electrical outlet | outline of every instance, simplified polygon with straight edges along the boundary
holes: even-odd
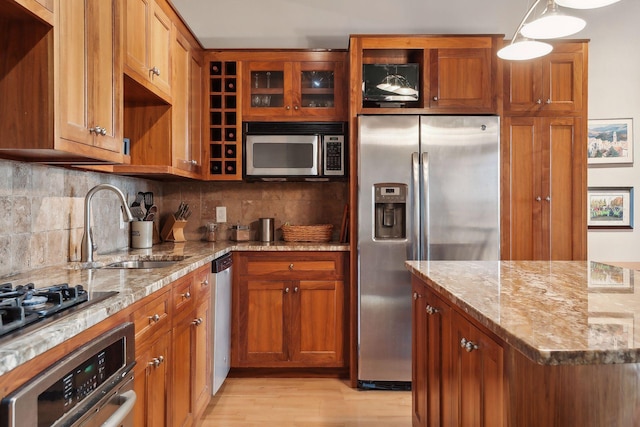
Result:
[[[217,208],[216,206],[216,222],[219,223],[226,223],[227,221],[226,207],[222,206],[218,206]]]

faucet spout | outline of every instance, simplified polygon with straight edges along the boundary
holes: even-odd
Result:
[[[101,190],[110,190],[116,194],[121,204],[123,213],[125,217],[124,220],[131,223],[134,219],[132,214],[128,206],[124,195],[120,189],[110,184],[99,184],[88,191],[85,197],[84,206],[84,232],[81,245],[81,262],[93,262],[94,260],[93,254],[97,247],[93,240],[90,223],[91,219],[91,201],[95,193]]]

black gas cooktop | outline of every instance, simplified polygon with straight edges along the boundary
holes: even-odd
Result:
[[[112,296],[118,292],[92,292],[91,296],[81,285],[71,286],[66,283],[36,289],[33,283],[15,286],[11,283],[0,284],[0,342],[32,330],[46,322],[54,320]]]

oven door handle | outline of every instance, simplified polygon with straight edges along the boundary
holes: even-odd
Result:
[[[102,427],[117,427],[121,426],[123,422],[132,411],[134,407],[137,398],[136,394],[134,390],[130,390],[120,394],[118,397],[119,408],[102,424]]]

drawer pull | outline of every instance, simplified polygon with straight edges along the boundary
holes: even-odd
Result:
[[[206,279],[202,282],[201,281],[202,286],[207,286],[209,285],[209,281],[210,280]]]
[[[288,265],[290,266],[288,267],[290,271],[293,271],[294,267],[294,264],[292,263]]]
[[[149,320],[154,323],[159,321],[160,320],[160,316],[158,314],[154,314],[154,315],[149,317]]]
[[[191,323],[196,326],[200,326],[198,325],[202,324],[203,320],[202,318],[197,318],[195,319],[194,319]]]
[[[185,299],[189,299],[191,296],[190,292],[185,292],[187,293],[182,294],[182,297]]]

